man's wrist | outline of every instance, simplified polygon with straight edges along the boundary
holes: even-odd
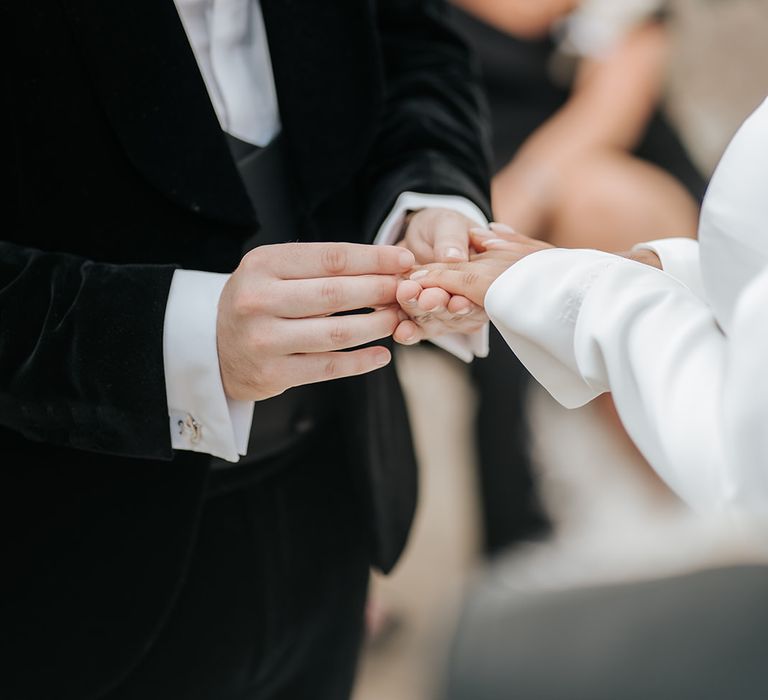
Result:
[[[401,240],[406,227],[404,220],[409,213],[411,217],[419,211],[429,208],[438,208],[449,209],[462,214],[479,226],[487,227],[488,222],[481,209],[472,201],[464,197],[456,195],[446,195],[424,194],[412,192],[402,192],[389,214],[380,227],[373,243],[377,244],[392,245]]]
[[[408,230],[410,224],[415,215],[421,209],[408,209],[405,213],[402,223],[401,228],[395,243],[398,243],[404,239]]]

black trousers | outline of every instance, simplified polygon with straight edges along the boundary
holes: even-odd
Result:
[[[311,437],[291,453],[264,463],[213,474],[189,573],[179,596],[159,636],[137,668],[108,696],[109,700],[331,700],[349,697],[362,634],[369,559],[366,537],[346,461],[337,446],[344,443],[326,430],[322,437]]]
[[[504,593],[503,584],[490,581],[472,594],[459,627],[443,700],[667,700],[763,700],[768,697],[766,654],[768,647],[768,566],[748,566],[704,571],[660,580],[556,592],[512,596]]]

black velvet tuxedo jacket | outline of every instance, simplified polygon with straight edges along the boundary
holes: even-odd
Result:
[[[95,698],[130,668],[156,634],[180,584],[194,537],[210,459],[171,450],[163,371],[162,332],[168,289],[176,267],[226,272],[236,267],[244,241],[259,230],[259,221],[233,163],[172,0],[39,0],[0,4],[3,35],[4,147],[0,253],[0,461],[2,465],[2,660],[0,696],[17,700],[54,681],[58,698]],[[414,0],[262,0],[290,169],[300,206],[303,239],[369,242],[401,191],[464,195],[489,212],[486,149],[479,117],[479,101],[466,50],[443,25],[441,2]],[[350,408],[349,428],[364,474],[361,497],[370,513],[373,557],[384,570],[392,566],[404,543],[415,503],[415,472],[402,400],[392,368],[347,383]],[[25,682],[8,691],[15,670]]]

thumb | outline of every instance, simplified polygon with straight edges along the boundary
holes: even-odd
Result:
[[[463,262],[469,260],[469,227],[467,221],[461,217],[446,216],[438,218],[435,224],[433,248],[434,261],[439,262]]]

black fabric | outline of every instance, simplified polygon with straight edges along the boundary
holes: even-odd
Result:
[[[258,245],[281,243],[302,238],[297,212],[299,208],[295,195],[296,187],[291,178],[282,136],[278,134],[269,144],[262,148],[247,143],[227,134],[227,142],[236,164],[244,187],[255,210],[259,212],[260,230],[257,234],[245,242],[244,252]]]
[[[342,427],[338,422],[323,435],[310,437],[291,454],[224,474],[218,472],[209,483],[200,524],[200,531],[182,592],[168,620],[149,654],[107,698],[111,700],[265,700],[340,699],[349,697],[363,629],[362,620],[367,589],[369,552],[364,533],[358,528],[359,514],[345,459],[340,458],[334,444]]]
[[[497,700],[502,697],[523,700],[717,700],[728,698],[760,700],[768,696],[768,679],[765,673],[765,651],[768,644],[768,567],[744,566],[705,571],[672,578],[567,591],[520,594],[505,592],[503,582],[493,578],[475,590],[464,611],[451,658],[446,691],[440,696],[448,700]]]
[[[490,356],[473,362],[473,375],[480,392],[476,425],[480,463],[480,481],[483,504],[484,543],[487,554],[495,555],[520,540],[540,537],[548,532],[547,519],[535,493],[525,412],[525,397],[529,380],[528,372],[509,351],[503,339],[492,328]],[[508,163],[531,134],[564,105],[570,94],[568,89],[553,82],[549,68],[555,47],[550,39],[522,40],[500,31],[454,6],[450,15],[451,23],[477,54],[488,102],[492,129],[493,172],[497,172]],[[706,182],[691,160],[679,138],[660,112],[653,117],[636,154],[674,175],[698,201],[703,198]]]
[[[0,5],[0,19],[6,34],[0,64],[4,146],[0,259],[0,444],[3,556],[0,697],[19,698],[96,698],[136,666],[152,646],[180,594],[189,556],[194,547],[209,457],[171,452],[163,372],[162,333],[168,286],[177,267],[229,273],[237,265],[244,243],[262,230],[218,123],[172,0],[46,0]],[[262,0],[276,83],[289,174],[295,186],[300,239],[371,242],[381,219],[403,189],[429,184],[429,191],[464,194],[488,212],[487,163],[467,54],[442,21],[442,3],[429,0],[341,0],[333,2]],[[393,566],[405,543],[415,506],[416,473],[406,412],[393,367],[339,385],[344,434],[336,450],[354,460],[349,479],[361,508],[357,528],[368,536],[370,559],[385,571]]]
[[[495,28],[459,8],[451,7],[450,23],[478,56],[482,82],[488,101],[491,124],[493,171],[497,172],[509,162],[529,136],[561,107],[565,104],[570,94],[569,87],[553,82],[550,66],[555,47],[551,39],[531,40],[519,39]],[[696,199],[702,200],[706,185],[705,179],[693,163],[679,137],[660,111],[653,116],[636,154],[666,170],[676,177]]]
[[[475,360],[472,367],[472,377],[478,389],[478,406],[475,424],[478,457],[478,478],[482,505],[483,541],[485,553],[494,557],[519,541],[545,537],[550,531],[549,522],[537,494],[530,449],[530,436],[526,410],[527,390],[531,380],[528,372],[510,351],[508,346],[495,327],[491,326],[489,336],[489,357]]]

